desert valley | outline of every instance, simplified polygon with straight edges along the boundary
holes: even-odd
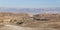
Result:
[[[50,14],[46,13],[42,14],[36,14],[34,15],[26,13],[19,13],[21,14],[17,13],[19,14],[13,13],[1,12],[0,15],[0,30],[56,30],[60,30],[60,14]],[[15,29],[15,28],[16,28],[17,29]]]

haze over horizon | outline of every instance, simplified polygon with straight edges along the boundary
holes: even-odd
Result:
[[[27,13],[60,13],[60,0],[0,0],[0,12],[15,12],[22,13],[20,12]],[[40,8],[42,8],[42,9],[38,9]],[[49,7],[51,9],[48,9]],[[37,9],[35,9],[36,7]],[[44,7],[45,9],[43,9]],[[22,9],[21,10],[21,8],[22,8]],[[31,8],[33,9],[30,9]],[[46,9],[46,8],[47,8],[47,9]]]
[[[60,7],[60,0],[0,0],[0,7],[14,7],[27,8],[34,8],[47,7]]]
[[[44,13],[60,13],[60,8],[0,8],[0,12],[9,12],[20,13],[29,13],[33,14]]]

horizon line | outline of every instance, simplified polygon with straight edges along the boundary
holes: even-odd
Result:
[[[10,7],[5,6],[7,7],[3,6],[0,6],[0,8],[60,8],[60,7],[11,7],[9,6]]]

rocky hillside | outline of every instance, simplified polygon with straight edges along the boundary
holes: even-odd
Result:
[[[30,14],[20,13],[21,14],[9,13],[0,13],[0,23],[12,23],[10,22],[17,23],[15,22],[24,20],[24,18],[26,18],[30,17]]]
[[[20,26],[24,27],[35,28],[44,28],[42,29],[47,28],[51,28],[55,29],[60,30],[60,14],[39,14],[33,15],[26,13],[18,13],[20,14],[12,13],[0,13],[0,25],[3,24],[11,24]]]
[[[60,30],[60,14],[35,14],[37,15],[33,15],[32,19],[33,17],[33,20],[29,22],[22,25],[22,26],[26,27],[37,28],[35,27],[44,28],[52,28]]]

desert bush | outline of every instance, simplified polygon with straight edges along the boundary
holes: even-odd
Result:
[[[15,24],[23,24],[23,22],[18,22]]]

